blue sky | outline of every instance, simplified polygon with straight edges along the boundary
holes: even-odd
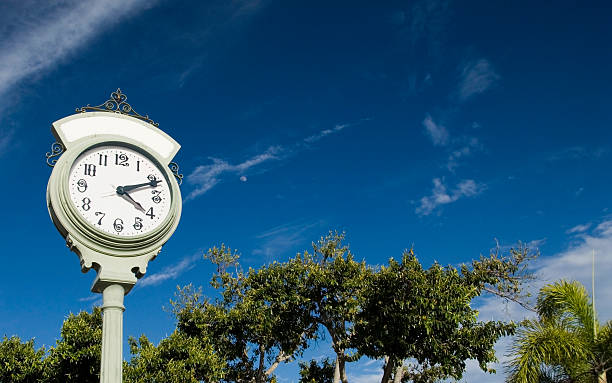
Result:
[[[45,204],[45,187],[51,171],[43,159],[53,140],[49,125],[85,104],[99,105],[119,86],[137,112],[148,115],[183,146],[176,158],[185,176],[183,216],[178,229],[135,290],[126,297],[125,336],[144,333],[156,341],[173,331],[172,316],[163,310],[178,284],[207,285],[212,269],[200,256],[205,249],[223,242],[240,250],[246,267],[292,257],[330,229],[345,230],[355,255],[377,265],[413,246],[424,264],[468,262],[496,245],[510,246],[522,241],[540,249],[542,257],[533,268],[546,280],[572,277],[590,285],[591,250],[597,254],[598,306],[603,320],[612,319],[612,254],[611,178],[612,66],[610,7],[604,2],[495,2],[487,1],[289,2],[260,0],[226,1],[73,1],[47,2],[7,0],[0,5],[0,174],[6,185],[0,232],[3,240],[0,273],[0,333],[36,339],[38,345],[53,345],[66,314],[89,308],[100,298],[88,291],[94,274],[80,274],[77,256],[69,252],[49,219]],[[521,310],[486,299],[479,302],[483,318],[521,317]],[[377,381],[377,362],[363,362],[348,372],[355,383]],[[283,382],[295,381],[296,364],[278,369]],[[476,372],[471,364],[466,381],[502,381]],[[309,357],[326,353],[322,346]]]

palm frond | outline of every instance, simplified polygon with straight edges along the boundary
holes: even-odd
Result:
[[[568,325],[572,326],[575,330],[581,332],[583,336],[592,341],[594,337],[594,326],[597,326],[595,315],[590,298],[584,286],[580,283],[576,281],[567,281],[564,280],[544,286],[540,291],[537,302],[537,310],[543,320],[548,321],[563,321]]]
[[[569,376],[573,376],[576,370],[588,369],[588,362],[591,352],[584,339],[578,334],[557,326],[553,322],[536,321],[532,320],[524,322],[524,327],[518,331],[510,352],[515,356],[508,365],[510,374],[509,381],[513,383],[537,383],[542,375],[542,366],[548,366],[560,369]],[[585,366],[576,366],[574,361],[584,361]]]

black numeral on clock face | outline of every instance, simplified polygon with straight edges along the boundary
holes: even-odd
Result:
[[[77,181],[77,190],[82,193],[86,191],[87,189],[87,182],[83,179],[79,179],[79,181]]]
[[[90,207],[91,200],[88,198],[86,197],[82,199],[83,205],[82,204],[82,209],[86,211],[90,210],[91,206]]]
[[[148,209],[145,215],[149,216],[152,220],[155,216],[153,213],[153,207],[152,207]]]
[[[141,230],[143,227],[142,221],[143,222],[142,218],[138,217],[135,217],[135,222],[133,226],[135,230]]]
[[[104,219],[105,213],[101,212],[95,212],[96,217],[101,215],[100,219],[98,221],[98,225],[101,225],[102,223],[102,221],[103,217]]]
[[[123,220],[119,218],[118,218],[114,221],[113,225],[113,229],[114,227],[115,231],[120,232],[123,230]]]
[[[96,175],[96,165],[92,164],[84,164],[84,175],[88,176],[92,176],[92,177]]]
[[[115,162],[116,165],[125,166],[129,166],[128,160],[128,156],[126,154],[122,153],[120,154],[116,154],[115,157],[116,161]]]
[[[152,201],[157,204],[161,202],[162,198],[161,199],[160,195],[162,192],[158,190],[152,190],[153,198],[152,196]]]
[[[138,160],[136,164],[136,170],[139,171],[140,169],[139,170],[140,165],[139,167],[140,164],[140,161]]]
[[[99,165],[102,166],[107,166],[108,155],[99,154]]]

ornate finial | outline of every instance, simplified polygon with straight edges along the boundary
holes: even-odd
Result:
[[[182,183],[183,178],[183,174],[179,174],[178,172],[179,168],[178,164],[174,162],[170,162],[169,165],[169,167],[173,174],[177,179],[179,185],[183,184]]]
[[[61,143],[55,142],[54,142],[51,147],[51,152],[47,152],[46,155],[46,161],[48,166],[53,167],[59,159],[55,157],[59,157],[64,151],[64,147]]]
[[[100,111],[113,112],[128,115],[140,119],[157,127],[160,125],[149,118],[148,115],[143,116],[134,111],[130,104],[126,103],[127,97],[118,87],[117,91],[111,93],[111,98],[101,105],[95,106],[88,105],[84,107],[78,108],[75,111],[83,113],[89,111]]]

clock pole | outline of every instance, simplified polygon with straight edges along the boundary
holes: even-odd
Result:
[[[116,284],[111,284],[103,290],[103,303],[102,307],[103,319],[103,335],[101,360],[100,383],[113,383],[122,382],[122,364],[123,360],[122,355],[123,331],[123,312],[125,308],[123,304],[125,292],[123,286]]]
[[[127,102],[127,96],[117,89],[106,102],[100,105],[78,108],[76,113],[52,123],[52,131],[57,140],[47,155],[47,164],[53,168],[47,188],[47,203],[51,219],[71,250],[78,255],[82,273],[94,269],[97,274],[90,291],[103,294],[102,310],[103,320],[100,371],[100,383],[121,383],[123,362],[123,327],[124,297],[145,274],[149,262],[159,255],[162,247],[175,231],[180,218],[182,203],[179,185],[183,177],[173,159],[181,146],[159,128],[148,116],[137,114]],[[96,194],[89,194],[96,186],[98,177],[115,173],[121,175],[129,168],[144,172],[148,165],[148,180],[136,178],[128,185],[118,186],[113,192],[121,199],[127,198],[143,215],[129,220],[116,210],[103,210],[108,204],[101,203],[97,205]],[[138,195],[142,188],[155,188],[154,198],[148,194],[150,207],[146,209],[127,192],[144,204]],[[108,161],[109,153],[99,151],[113,149],[117,156],[114,161]],[[142,220],[150,218],[154,224],[145,227]],[[87,157],[93,151],[98,154],[91,158]],[[161,206],[166,206],[166,210],[157,210]]]

